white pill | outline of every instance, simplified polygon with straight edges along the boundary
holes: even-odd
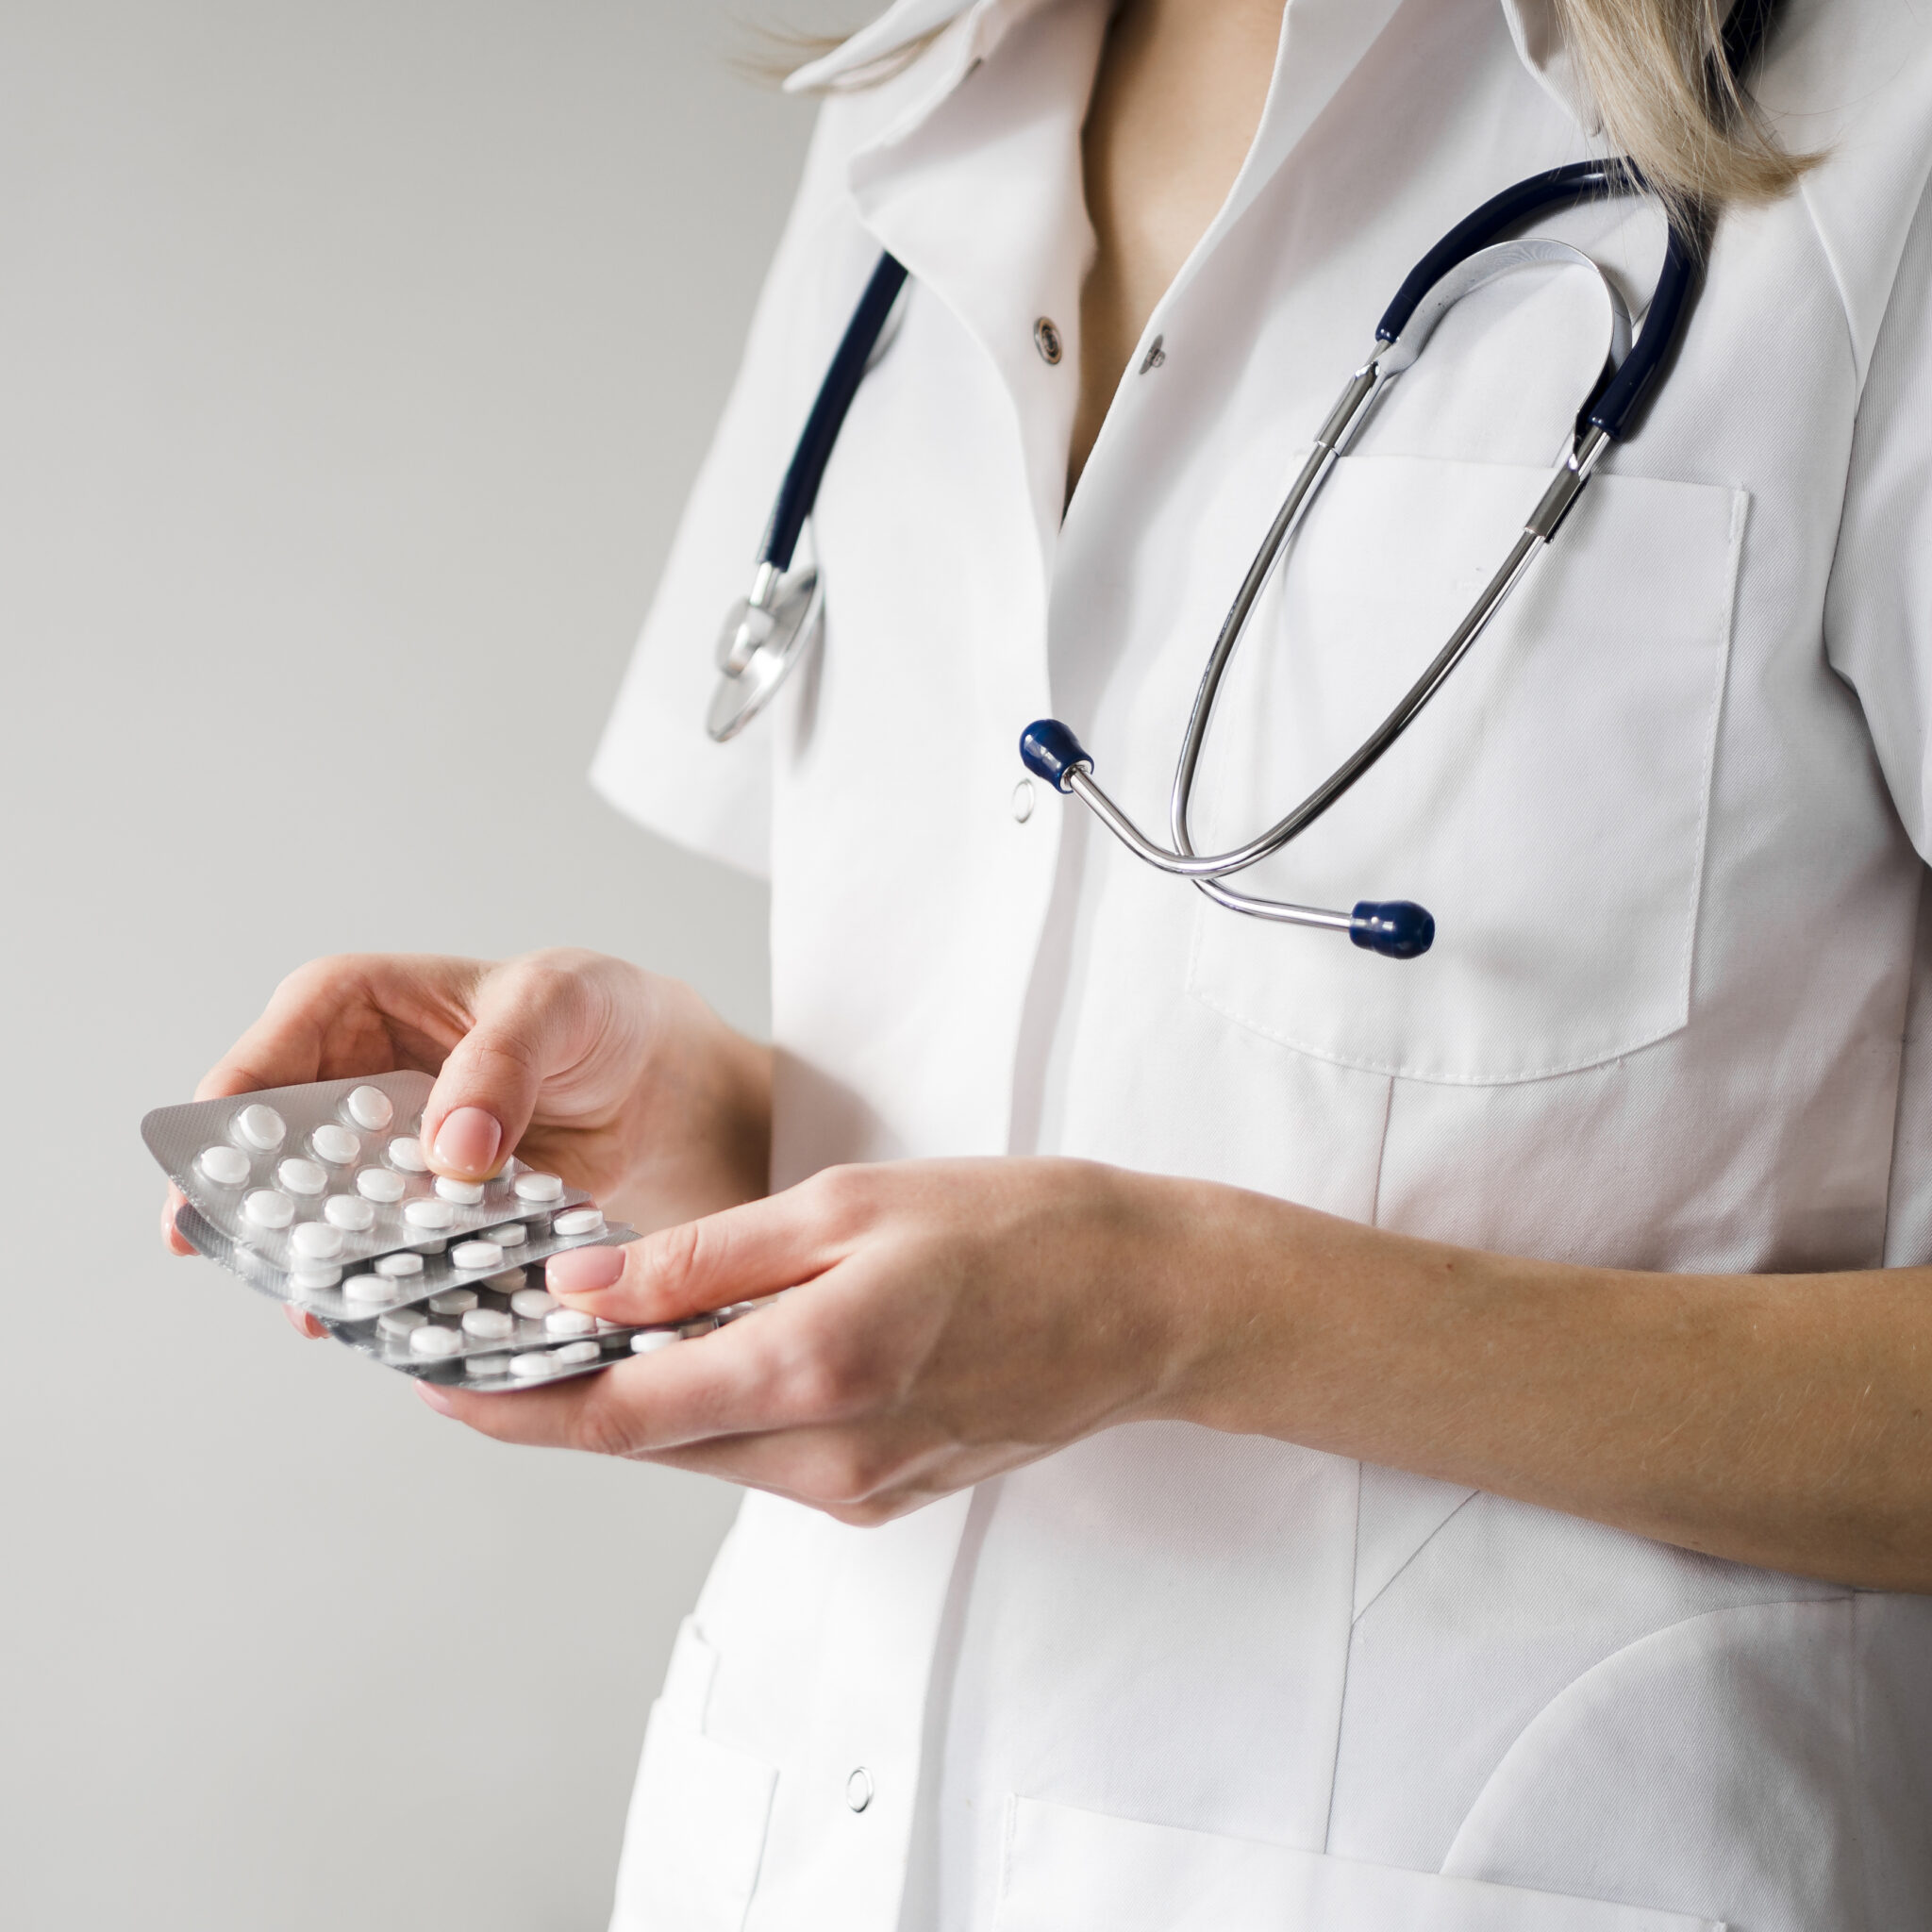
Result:
[[[285,1121],[274,1108],[262,1104],[255,1104],[242,1109],[235,1121],[236,1130],[246,1143],[262,1152],[270,1152],[280,1146],[286,1136],[287,1130]]]
[[[477,1293],[470,1288],[456,1288],[441,1291],[429,1298],[428,1307],[438,1314],[462,1314],[476,1307],[478,1303]]]
[[[375,1262],[376,1274],[393,1280],[420,1274],[424,1268],[423,1257],[412,1251],[405,1251],[383,1256]]]
[[[425,1324],[411,1331],[408,1338],[408,1346],[413,1354],[429,1357],[446,1357],[459,1353],[463,1345],[461,1335],[453,1328]]]
[[[295,1203],[289,1196],[272,1190],[263,1189],[252,1191],[244,1197],[242,1208],[242,1217],[252,1225],[266,1229],[278,1229],[290,1226],[295,1215]]]
[[[527,1229],[522,1223],[513,1223],[485,1230],[483,1238],[492,1241],[506,1248],[524,1244],[527,1239]]]
[[[412,1137],[399,1137],[391,1141],[388,1147],[388,1157],[392,1166],[409,1173],[425,1173],[428,1171],[428,1164],[424,1155],[419,1140]]]
[[[303,1197],[319,1196],[326,1191],[328,1178],[324,1169],[315,1163],[299,1158],[291,1158],[281,1162],[276,1171],[277,1181],[284,1191]]]
[[[511,1294],[525,1287],[527,1279],[527,1272],[520,1267],[514,1267],[486,1277],[486,1286],[501,1293]]]
[[[323,1222],[308,1222],[295,1226],[290,1237],[290,1245],[292,1252],[304,1260],[325,1262],[340,1257],[345,1244],[345,1237],[341,1229]]]
[[[370,1168],[362,1170],[357,1176],[356,1184],[358,1193],[370,1201],[389,1205],[401,1200],[408,1188],[401,1174],[388,1170]]]
[[[573,1238],[602,1234],[606,1229],[606,1222],[602,1212],[594,1207],[586,1207],[566,1211],[556,1216],[553,1224],[555,1232],[560,1237]]]
[[[508,1371],[509,1358],[503,1354],[472,1357],[465,1362],[465,1372],[469,1376],[480,1378],[502,1375]]]
[[[602,1354],[597,1342],[593,1341],[577,1341],[555,1351],[554,1359],[558,1365],[576,1366],[598,1360]]]
[[[460,1205],[474,1206],[482,1203],[485,1190],[483,1183],[464,1181],[439,1175],[434,1182],[434,1189],[437,1195],[444,1201]]]
[[[365,1273],[350,1277],[342,1286],[341,1293],[346,1301],[363,1303],[390,1300],[394,1292],[391,1280],[376,1274]]]
[[[389,1310],[379,1317],[376,1324],[378,1333],[386,1339],[396,1341],[406,1340],[413,1331],[424,1326],[429,1318],[420,1309],[412,1307]]]
[[[556,1300],[544,1289],[530,1287],[511,1293],[511,1307],[519,1317],[533,1320],[542,1319],[558,1307]]]
[[[530,1379],[541,1378],[554,1373],[555,1365],[551,1355],[538,1350],[511,1356],[508,1363],[509,1373],[514,1377]]]
[[[595,1325],[597,1334],[602,1335],[616,1332],[625,1324],[602,1318],[596,1318]]]
[[[198,1166],[205,1178],[222,1187],[237,1187],[244,1184],[250,1176],[251,1164],[247,1157],[240,1149],[225,1144],[209,1146],[198,1158]]]
[[[324,1216],[330,1224],[351,1234],[368,1232],[375,1224],[375,1208],[370,1202],[354,1195],[337,1194],[326,1199],[323,1206]]]
[[[515,1325],[513,1318],[507,1312],[495,1309],[474,1307],[463,1314],[461,1324],[464,1333],[478,1341],[492,1341],[507,1340],[514,1334]]]
[[[559,1307],[547,1314],[544,1319],[545,1336],[559,1338],[589,1336],[594,1332],[594,1319],[587,1313],[575,1309]]]
[[[358,1136],[339,1124],[325,1123],[316,1127],[310,1137],[310,1148],[319,1158],[331,1164],[344,1165],[356,1160],[360,1152],[360,1142]]]
[[[425,1230],[446,1229],[452,1225],[456,1218],[455,1210],[448,1203],[431,1199],[408,1201],[404,1209],[404,1219],[411,1227]]]
[[[486,1240],[472,1240],[458,1243],[451,1252],[452,1265],[462,1270],[499,1270],[505,1258],[500,1244]]]
[[[656,1352],[675,1344],[680,1338],[675,1330],[652,1330],[632,1336],[630,1346],[633,1353],[641,1355]]]
[[[517,1175],[514,1184],[515,1194],[522,1200],[536,1203],[544,1203],[559,1199],[563,1191],[563,1184],[558,1176],[542,1173],[527,1172]]]
[[[323,1266],[295,1269],[289,1276],[291,1287],[298,1296],[306,1296],[333,1288],[341,1281],[342,1272],[339,1267]]]
[[[393,1107],[389,1097],[381,1090],[369,1086],[361,1086],[353,1090],[346,1098],[346,1109],[356,1124],[366,1130],[378,1132],[388,1128],[393,1118]]]

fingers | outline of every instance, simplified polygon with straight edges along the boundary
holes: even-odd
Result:
[[[291,1303],[284,1302],[282,1306],[285,1317],[297,1333],[310,1340],[324,1339],[327,1331],[314,1315]]]
[[[545,1266],[550,1291],[606,1320],[650,1324],[669,1322],[774,1293],[818,1277],[852,1253],[869,1218],[858,1170],[830,1170],[778,1194],[653,1234],[621,1248],[583,1248],[554,1257]]]
[[[473,1023],[444,1061],[425,1112],[423,1139],[433,1166],[453,1177],[476,1180],[496,1173],[529,1124],[542,1082],[594,1054],[603,1041],[603,1003],[590,974],[574,967],[570,956],[540,954],[495,968],[477,986]]]
[[[175,1216],[185,1204],[185,1196],[171,1183],[166,1191],[161,1218],[161,1236],[163,1246],[172,1254],[182,1257],[192,1256],[196,1251],[178,1231],[175,1225]]]

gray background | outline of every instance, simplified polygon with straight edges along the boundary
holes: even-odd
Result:
[[[733,1022],[759,1030],[766,1015],[763,892],[629,828],[589,793],[581,775],[731,371],[803,150],[810,110],[732,70],[755,38],[724,9],[667,0],[5,0],[0,6],[0,777],[4,797],[8,1336],[0,1609],[0,1916],[10,1928],[591,1927],[601,1924],[645,1706],[734,1501],[728,1491],[658,1471],[494,1446],[432,1416],[399,1380],[330,1344],[298,1344],[275,1307],[205,1263],[165,1259],[155,1240],[160,1184],[136,1134],[147,1108],[177,1099],[302,958],[346,947],[502,954],[554,941],[588,943],[692,979]]]

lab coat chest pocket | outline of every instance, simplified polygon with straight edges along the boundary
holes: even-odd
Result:
[[[1295,1848],[1115,1818],[1016,1797],[1008,1801],[995,1932],[1724,1932],[1721,1924],[1685,1914],[1346,1860]]]
[[[1243,918],[1201,899],[1189,967],[1189,991],[1240,1024],[1322,1058],[1401,1077],[1479,1086],[1526,1080],[1599,1064],[1667,1036],[1686,1024],[1709,786],[1747,498],[1733,489],[1619,475],[1600,472],[1571,518],[1422,716],[1362,782],[1299,841],[1230,884],[1274,897],[1347,908],[1359,899],[1414,899],[1436,915],[1436,945],[1420,960],[1391,962],[1324,934]],[[1350,458],[1339,463],[1263,604],[1227,681],[1203,768],[1194,842],[1203,851],[1239,842],[1281,815],[1357,747],[1441,646],[1507,550],[1549,473],[1515,465],[1409,458]]]

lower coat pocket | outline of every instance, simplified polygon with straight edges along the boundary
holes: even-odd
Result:
[[[1017,1797],[1009,1800],[995,1932],[1724,1932],[1719,1922],[1676,1913],[1357,1862],[1274,1844],[1130,1821]]]

